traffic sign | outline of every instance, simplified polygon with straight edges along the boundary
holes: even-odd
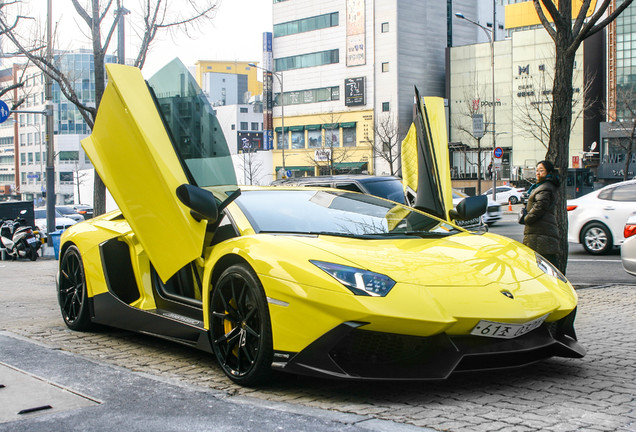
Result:
[[[473,134],[476,138],[480,138],[484,136],[484,129],[483,114],[474,114],[472,115],[473,125]]]
[[[7,105],[4,101],[0,100],[0,123],[1,123],[5,122],[8,118],[10,114],[10,111]]]
[[[500,147],[496,147],[494,150],[494,157],[498,159],[502,158],[503,154],[503,149]]]

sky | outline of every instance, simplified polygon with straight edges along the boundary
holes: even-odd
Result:
[[[176,57],[180,58],[186,66],[193,66],[197,60],[217,60],[262,61],[262,32],[272,31],[272,0],[220,0],[218,10],[214,19],[191,38],[181,34],[173,36],[166,32],[158,34],[152,46],[142,72],[147,77]],[[53,17],[60,31],[58,47],[66,49],[81,48],[90,48],[90,44],[79,29],[85,29],[86,25],[79,18],[70,0],[53,0]],[[134,30],[131,25],[126,25],[126,58],[136,58]],[[46,15],[46,0],[26,0],[32,14]],[[124,6],[134,12],[140,0],[124,0]],[[114,40],[111,44],[113,54],[118,42]],[[168,0],[171,6],[176,5],[180,0]],[[134,20],[131,14],[128,19]],[[41,25],[46,22],[42,18]]]

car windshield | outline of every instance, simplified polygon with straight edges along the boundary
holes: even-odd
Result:
[[[186,67],[176,58],[147,81],[156,96],[158,106],[176,152],[191,183],[200,187],[233,185],[235,191],[237,182],[230,153],[220,125],[214,112],[206,97]]]
[[[365,182],[364,184],[370,194],[381,197],[404,204],[405,204],[405,199],[403,185],[399,180],[379,180],[377,181],[373,181]]]
[[[416,235],[426,236],[430,235],[443,236],[460,232],[453,226],[405,206],[396,204],[370,195],[342,191],[286,190],[265,190],[261,191],[244,191],[236,202],[247,217],[256,232],[307,234],[319,234],[362,237],[386,237]]]

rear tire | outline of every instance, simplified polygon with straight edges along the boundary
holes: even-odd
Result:
[[[593,222],[586,225],[581,231],[580,238],[581,243],[588,254],[597,255],[607,254],[613,247],[613,239],[610,231],[604,224],[597,222]]]
[[[509,199],[510,204],[514,205],[518,203],[519,201],[517,197],[515,196],[511,196]]]
[[[245,264],[235,264],[225,270],[218,280],[211,295],[210,306],[210,334],[213,351],[224,372],[232,381],[245,386],[254,386],[264,383],[271,377],[273,356],[271,324],[268,307],[263,288],[258,278],[251,268]]]
[[[32,261],[36,261],[38,256],[37,250],[29,246],[27,253],[28,258]]]
[[[80,252],[76,246],[70,246],[61,258],[58,286],[58,301],[61,309],[61,313],[65,323],[70,329],[78,331],[85,331],[93,329],[94,325],[91,322],[88,301],[88,297],[83,264]]]

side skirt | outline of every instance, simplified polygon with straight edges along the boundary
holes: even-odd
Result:
[[[118,299],[112,293],[108,292],[96,296],[90,299],[93,322],[117,328],[151,335],[169,340],[211,353],[213,352],[210,342],[209,333],[203,326],[204,322],[172,312],[160,309],[148,310],[142,310],[132,307]]]

